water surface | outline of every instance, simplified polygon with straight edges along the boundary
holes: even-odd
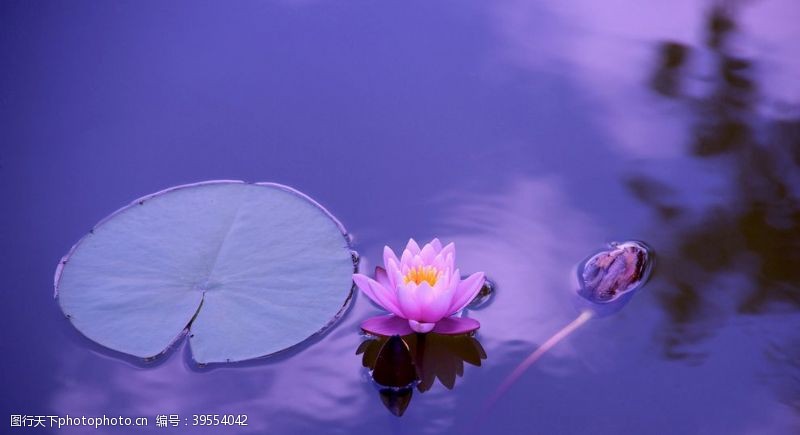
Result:
[[[151,428],[117,428],[113,433],[188,432],[192,427],[153,428],[157,414],[248,414],[247,428],[206,428],[200,433],[528,433],[775,434],[800,431],[800,97],[800,8],[790,0],[747,2],[529,2],[503,2],[238,2],[228,5],[82,2],[4,2],[0,7],[0,121],[3,133],[0,172],[3,271],[2,414],[150,417]],[[360,295],[337,326],[321,337],[278,357],[230,368],[194,368],[183,343],[156,363],[140,364],[91,343],[71,327],[52,298],[52,275],[59,257],[100,218],[136,197],[171,186],[208,179],[271,181],[291,185],[321,202],[349,228],[366,271],[378,264],[384,243],[399,249],[409,237],[455,241],[462,271],[486,271],[499,290],[489,306],[469,313],[483,324],[476,337],[488,356],[480,368],[466,364],[452,391],[437,383],[413,399],[403,418],[388,413],[360,363],[358,322],[381,311]],[[620,313],[590,322],[537,363],[476,428],[472,418],[514,366],[575,315],[576,263],[612,240],[644,240],[655,249],[658,263],[651,280]],[[92,428],[72,428],[64,433],[98,433]]]

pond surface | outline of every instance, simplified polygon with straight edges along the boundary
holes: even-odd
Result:
[[[748,2],[572,2],[326,2],[284,1],[218,5],[96,2],[3,2],[0,6],[0,92],[2,227],[2,407],[3,415],[118,416],[150,418],[149,428],[106,428],[102,433],[374,433],[421,434],[506,433],[782,434],[800,432],[800,43],[800,7],[791,0]],[[104,349],[81,336],[64,317],[53,299],[52,279],[57,261],[96,221],[135,198],[170,186],[210,179],[273,181],[296,187],[326,206],[351,232],[365,272],[379,264],[384,243],[399,251],[408,239],[455,241],[462,272],[485,271],[498,289],[490,301],[468,314],[482,323],[475,338],[486,355],[480,367],[467,363],[450,391],[439,380],[415,392],[402,418],[389,413],[361,361],[359,322],[382,311],[359,294],[341,321],[324,335],[277,357],[233,367],[195,368],[183,341],[168,355],[146,365]],[[656,267],[649,282],[618,312],[589,321],[532,366],[476,425],[487,399],[517,364],[576,316],[576,264],[611,241],[644,240],[656,253]],[[156,428],[155,418],[172,413],[191,422],[193,414],[247,414],[248,427]],[[11,428],[21,432],[101,434],[92,427],[64,429]]]

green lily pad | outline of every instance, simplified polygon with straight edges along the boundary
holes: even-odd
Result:
[[[191,351],[196,363],[240,361],[268,355],[295,345],[329,326],[338,316],[351,296],[354,264],[346,234],[340,223],[317,203],[289,187],[268,183],[250,184],[238,181],[214,181],[176,187],[139,199],[106,218],[74,246],[59,264],[55,279],[56,296],[61,307],[74,326],[88,338],[108,348],[142,358],[152,358],[165,352],[188,328]]]

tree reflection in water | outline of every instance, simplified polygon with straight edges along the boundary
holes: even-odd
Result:
[[[355,354],[363,354],[362,365],[371,371],[371,377],[379,389],[380,398],[389,411],[401,417],[410,403],[415,388],[421,393],[428,391],[433,385],[436,379],[449,390],[455,386],[456,378],[464,375],[464,362],[476,366],[481,366],[482,362],[487,356],[479,341],[472,335],[443,335],[434,333],[387,337],[371,337],[361,343]]]
[[[675,200],[677,192],[667,184],[647,175],[637,174],[627,179],[627,186],[636,197],[655,211],[662,238],[659,249],[660,301],[670,320],[665,338],[665,353],[669,358],[697,360],[702,357],[688,349],[709,335],[716,320],[728,315],[753,315],[794,312],[800,309],[800,157],[800,116],[785,106],[776,110],[765,110],[766,105],[779,106],[763,99],[759,93],[754,62],[736,55],[737,23],[735,19],[739,3],[727,2],[711,8],[705,23],[705,49],[693,48],[674,42],[663,42],[659,49],[657,67],[649,84],[654,91],[681,104],[694,115],[690,155],[712,165],[726,180],[730,190],[699,211]],[[703,93],[691,92],[686,84],[695,73],[688,73],[690,59],[709,55],[714,70],[704,72]],[[797,374],[800,367],[800,350],[796,345],[800,337],[793,338],[767,351],[774,359],[790,362],[792,371]],[[721,281],[733,275],[743,283],[741,293],[736,289],[725,290]],[[716,292],[711,298],[708,292],[715,287],[725,294],[722,299]]]

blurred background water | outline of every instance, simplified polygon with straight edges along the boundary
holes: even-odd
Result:
[[[82,2],[4,1],[0,5],[0,179],[2,238],[2,414],[150,417],[150,428],[106,428],[103,433],[182,432],[198,428],[154,428],[157,414],[248,414],[249,427],[204,429],[208,433],[521,433],[774,434],[800,432],[800,33],[800,6],[793,0],[726,1],[546,1],[336,2],[290,0],[265,2]],[[451,391],[438,383],[414,397],[403,418],[388,413],[360,363],[358,322],[381,311],[360,295],[342,320],[327,334],[279,357],[232,368],[196,369],[183,344],[153,364],[138,364],[91,343],[71,327],[52,298],[52,276],[59,257],[99,219],[133,199],[165,187],[209,179],[283,182],[311,195],[335,214],[352,234],[365,271],[378,264],[384,243],[400,250],[408,237],[455,241],[462,271],[485,270],[498,289],[489,306],[469,313],[483,324],[476,337],[487,355],[480,368],[467,364]],[[575,264],[608,242],[635,238],[646,241],[656,251],[657,267],[649,284],[619,313],[592,321],[538,362],[498,403],[479,428],[472,423],[487,398],[519,361],[574,317]],[[94,428],[71,428],[64,433],[98,433]],[[58,432],[54,429],[12,428],[22,432]]]

